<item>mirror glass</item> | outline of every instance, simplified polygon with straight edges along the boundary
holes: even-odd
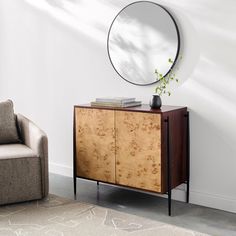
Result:
[[[179,32],[175,20],[165,8],[153,2],[140,1],[132,3],[127,6],[120,11],[111,24],[108,35],[107,44],[108,54],[112,65],[119,75],[128,82],[138,85],[147,85],[157,82],[155,74],[155,69],[164,76],[167,75],[170,70],[174,65],[178,56],[180,44]],[[168,62],[169,58],[174,62],[172,63]]]

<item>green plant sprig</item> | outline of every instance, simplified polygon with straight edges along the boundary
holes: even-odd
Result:
[[[161,95],[166,94],[169,96],[171,95],[171,93],[167,88],[170,82],[172,81],[179,82],[179,80],[180,79],[176,78],[176,74],[172,71],[174,70],[172,68],[166,76],[163,76],[162,72],[160,74],[156,68],[155,71],[156,78],[158,82],[158,86],[156,86],[155,91],[159,96],[163,96]],[[170,57],[168,60],[168,63],[172,64],[174,63],[172,59]]]

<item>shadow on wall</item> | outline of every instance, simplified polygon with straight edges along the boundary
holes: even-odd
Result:
[[[107,38],[108,30],[112,21],[116,15],[121,9],[132,1],[126,2],[126,3],[107,0],[98,1],[94,0],[87,1],[83,0],[43,0],[39,1],[23,0],[28,4],[36,9],[40,10],[57,21],[63,24],[74,31],[84,35],[95,42],[103,46],[106,44]],[[174,15],[180,29],[181,39],[181,43],[180,54],[183,58],[179,61],[174,69],[178,68],[178,74],[181,79],[178,86],[185,82],[193,72],[196,65],[199,59],[199,42],[196,30],[187,16],[182,12],[177,9],[180,7],[171,8],[165,3],[162,4]]]
[[[213,88],[209,84],[208,88],[206,84],[201,83],[195,76],[184,85],[184,89],[187,94],[189,94],[196,103],[195,107],[199,112],[204,114],[206,119],[211,123],[211,126],[215,125],[215,130],[218,130],[219,135],[226,141],[227,145],[233,145],[230,147],[234,149],[236,153],[235,144],[235,133],[232,128],[232,124],[235,123],[236,117],[236,105],[231,98],[227,98],[223,93],[218,92]],[[199,73],[196,74],[200,76]]]
[[[190,109],[191,121],[190,119],[191,131],[191,181],[191,191],[196,192],[200,192],[207,195],[210,194],[216,197],[235,200],[235,188],[229,188],[229,186],[234,186],[235,181],[232,177],[236,164],[236,160],[234,157],[236,152],[236,148],[233,143],[234,139],[233,135],[230,135],[230,131],[224,128],[219,126],[219,121],[216,116],[215,119],[209,114],[207,114],[198,110]],[[231,209],[226,209],[229,210],[236,211],[235,206]],[[201,101],[201,104],[205,104],[209,106],[205,101]],[[224,196],[225,192],[228,194]],[[225,183],[227,178],[227,184]],[[206,182],[208,184],[202,184]]]
[[[101,1],[92,0],[88,1],[82,0],[41,0],[39,1],[25,0],[25,2],[39,10],[40,10],[62,23],[78,32],[82,33],[100,43],[105,43],[108,31],[108,24],[112,21],[114,17],[119,11],[120,8],[115,5],[109,4],[105,0]]]
[[[230,60],[229,55],[233,53],[231,50],[235,47],[236,37],[236,32],[231,30],[235,28],[235,24],[232,20],[227,21],[227,26],[219,15],[216,7],[217,5],[221,6],[222,2],[218,1],[214,2],[210,1],[206,2],[198,1],[192,1],[190,2],[182,0],[171,4],[164,1],[154,1],[160,3],[167,7],[176,18],[181,32],[181,50],[180,54],[184,57],[179,63],[179,69],[178,74],[181,79],[180,84],[184,82],[193,72],[199,59],[199,54],[200,50],[199,45],[203,47],[201,51],[209,61],[212,56],[215,63],[230,71],[235,65],[234,60]],[[55,19],[77,31],[86,35],[95,41],[103,44],[106,42],[107,34],[110,24],[115,16],[123,6],[124,2],[120,2],[105,0],[100,1],[92,0],[88,1],[82,0],[43,0],[39,1],[25,0],[25,2],[34,7],[45,12]],[[228,15],[233,14],[233,9],[228,9]],[[201,34],[200,34],[193,28],[198,28],[201,30]],[[191,16],[191,22],[188,17],[188,16]],[[182,14],[185,9],[186,14]],[[194,21],[194,25],[190,23]],[[169,9],[168,5],[172,7]],[[128,4],[130,1],[124,4]],[[217,21],[217,27],[215,21]]]
[[[169,9],[169,10],[176,20],[176,22],[178,26],[180,34],[180,49],[178,61],[173,69],[173,73],[176,73],[178,78],[179,78],[179,82],[177,85],[172,83],[171,86],[178,87],[185,83],[190,77],[193,74],[196,67],[199,61],[200,57],[200,46],[198,34],[194,26],[188,16],[181,11],[177,8],[175,9]],[[168,10],[168,6],[166,6],[167,8]]]
[[[197,31],[196,37],[197,35],[197,40],[193,40],[198,44],[201,44],[201,54],[203,54],[205,58],[212,59],[218,65],[223,67],[229,71],[235,73],[235,61],[233,58],[232,48],[235,48],[236,44],[236,31],[234,30],[236,26],[235,16],[236,6],[234,0],[228,0],[226,4],[222,4],[222,1],[218,0],[197,0],[191,1],[181,0],[177,2],[173,0],[168,1],[173,2],[172,6],[176,6],[177,10],[181,9],[181,15],[184,11],[186,15],[191,17],[191,21]]]

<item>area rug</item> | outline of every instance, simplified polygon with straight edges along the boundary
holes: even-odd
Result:
[[[53,236],[119,236],[133,235],[138,236],[207,236],[204,234],[185,229],[160,222],[147,219],[124,213],[102,207],[63,198],[51,194],[46,200],[34,201],[26,203],[16,204],[0,207],[0,236],[43,236],[41,235]]]

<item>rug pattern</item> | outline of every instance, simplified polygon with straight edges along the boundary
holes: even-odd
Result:
[[[82,236],[127,236],[125,235],[146,236],[208,236],[205,234],[196,232],[164,223],[143,218],[109,209],[89,204],[62,198],[51,194],[47,199],[43,200],[5,206],[0,207],[0,236],[71,236],[75,235]]]

